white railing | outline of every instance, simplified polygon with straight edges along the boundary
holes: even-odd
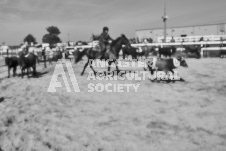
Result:
[[[226,44],[226,41],[204,41],[200,42],[185,42],[181,43],[183,42],[169,43],[144,43],[134,44],[130,44],[134,47],[150,46],[176,46],[191,45],[198,45],[202,46],[207,45],[215,45]],[[91,48],[94,46],[88,45],[82,45],[80,46],[75,46],[75,49],[87,48]]]
[[[187,42],[200,41],[200,40],[202,37],[204,41],[219,41],[223,38],[224,40],[226,37],[226,35],[208,35],[206,36],[195,36],[179,37],[174,37],[175,42],[183,42],[181,41]],[[172,38],[173,37],[166,37],[166,42],[171,42]],[[158,40],[158,42],[162,43],[161,42],[163,41],[164,37],[159,37]]]
[[[212,42],[208,41],[208,42],[203,41],[201,42],[185,42],[181,43],[183,42],[171,43],[146,43],[134,44],[130,44],[134,47],[152,46],[176,46],[193,45],[198,45],[202,46],[209,45],[217,45],[226,44],[226,41],[210,41]],[[203,56],[203,52],[206,51],[213,51],[222,50],[226,50],[226,47],[203,47],[201,50],[201,56]],[[76,45],[75,50],[77,49],[92,48],[92,46],[88,45],[84,46],[77,46]],[[180,51],[181,51],[185,49],[181,49]]]
[[[213,51],[226,50],[226,47],[208,47],[204,48],[201,48],[202,51]]]
[[[226,44],[226,41],[204,41],[200,42],[183,42],[167,43],[144,43],[134,44],[130,44],[134,47],[138,47],[149,46],[161,46],[159,47],[168,46],[176,46],[193,45],[198,45],[202,46],[209,45],[217,45]],[[201,49],[203,50],[222,50],[222,49],[226,50],[226,47],[209,47],[205,48],[205,47]],[[76,50],[79,49],[90,48],[94,47],[94,45],[80,45],[82,46],[78,46],[72,47]],[[34,48],[34,51],[41,51],[41,48]],[[7,51],[2,49],[1,48],[0,53],[4,53]],[[19,51],[19,49],[15,49],[17,50],[9,50],[9,52]]]

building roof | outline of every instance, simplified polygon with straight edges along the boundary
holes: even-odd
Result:
[[[226,23],[216,23],[214,24],[209,24],[195,25],[191,25],[181,26],[167,27],[168,28],[182,28],[191,27],[195,27],[200,26],[198,27],[203,26],[211,26],[223,24],[226,24]],[[135,31],[142,31],[155,30],[160,30],[164,28],[151,28],[149,29],[139,29]]]

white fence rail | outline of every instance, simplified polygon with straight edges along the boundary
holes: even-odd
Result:
[[[226,35],[207,35],[203,36],[195,36],[179,37],[173,37],[175,41],[178,42],[184,42],[182,41],[186,42],[189,42],[200,41],[200,40],[202,37],[204,41],[220,41],[222,39],[226,39]],[[171,42],[172,38],[172,37],[166,37],[166,42]],[[162,42],[164,38],[165,37],[159,37],[158,40],[158,42]]]
[[[130,44],[134,47],[150,46],[176,46],[191,45],[198,45],[202,46],[207,45],[217,45],[226,44],[226,41],[210,41],[212,42],[208,41],[209,42],[202,41],[204,42],[189,42],[177,43],[179,42],[175,43],[146,43],[134,44]],[[75,46],[75,49],[86,48],[91,48],[94,46],[90,45],[82,45],[84,46],[80,45],[82,46]]]

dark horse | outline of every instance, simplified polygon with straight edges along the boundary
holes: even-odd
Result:
[[[16,74],[17,67],[19,64],[19,58],[15,56],[11,56],[13,57],[6,57],[5,59],[5,63],[8,67],[8,79],[10,76],[10,71],[12,67],[13,69],[13,77],[17,75]]]
[[[21,52],[19,55],[19,63],[21,67],[21,74],[22,78],[23,78],[25,70],[27,69],[27,75],[29,70],[31,67],[33,70],[33,75],[36,75],[36,66],[37,56],[33,53],[28,53],[26,56],[24,52]]]
[[[131,47],[131,46],[128,39],[127,39],[125,35],[122,34],[122,35],[112,42],[110,46],[110,51],[105,53],[104,57],[103,55],[104,60],[108,61],[108,71],[110,71],[111,64],[114,63],[115,63],[116,67],[116,70],[119,72],[118,66],[116,61],[118,61],[115,59],[119,58],[119,53],[122,48],[122,45],[127,45],[125,46]],[[92,66],[92,62],[99,56],[99,52],[98,51],[94,51],[93,48],[87,48],[80,52],[81,51],[77,51],[74,53],[75,59],[75,63],[78,63],[82,58],[82,57],[86,55],[88,58],[88,60],[84,67],[83,71],[82,71],[81,75],[83,75],[87,66],[90,65],[90,67],[94,73],[95,74],[97,73]]]

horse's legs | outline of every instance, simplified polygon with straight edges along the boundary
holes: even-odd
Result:
[[[113,60],[113,62],[112,60],[110,64],[112,64],[114,61],[116,68],[116,70],[119,74],[120,71],[118,67],[118,63],[116,59]],[[110,65],[108,66],[110,67]],[[110,70],[109,69],[109,71],[110,71]]]
[[[36,60],[39,65],[39,59],[36,55]]]
[[[49,61],[49,65],[52,65],[52,58],[50,58]]]
[[[108,61],[108,73],[110,71],[112,62],[110,61]]]
[[[46,55],[43,56],[44,60],[44,68],[47,68],[46,61]]]
[[[23,79],[24,73],[24,68],[21,68],[21,75]]]
[[[89,59],[88,61],[85,65],[81,74],[82,75],[84,75],[85,70],[87,67],[89,63]]]
[[[119,73],[120,71],[118,67],[118,64],[115,62],[117,72]]]
[[[123,53],[123,59],[125,59],[125,53]]]
[[[138,58],[137,54],[134,54],[134,59],[138,60]]]
[[[96,76],[96,73],[98,72],[95,71],[92,65],[92,62],[94,61],[90,61],[90,67]]]
[[[17,76],[16,75],[16,73],[17,67],[14,67],[13,70],[13,77]]]
[[[34,65],[32,66],[33,72],[33,76],[37,75],[36,74],[36,65]]]
[[[161,58],[161,53],[159,53],[159,58]]]
[[[27,76],[29,79],[29,76],[30,68],[27,68]]]
[[[11,68],[9,66],[8,68],[8,78],[10,78],[10,72]]]

